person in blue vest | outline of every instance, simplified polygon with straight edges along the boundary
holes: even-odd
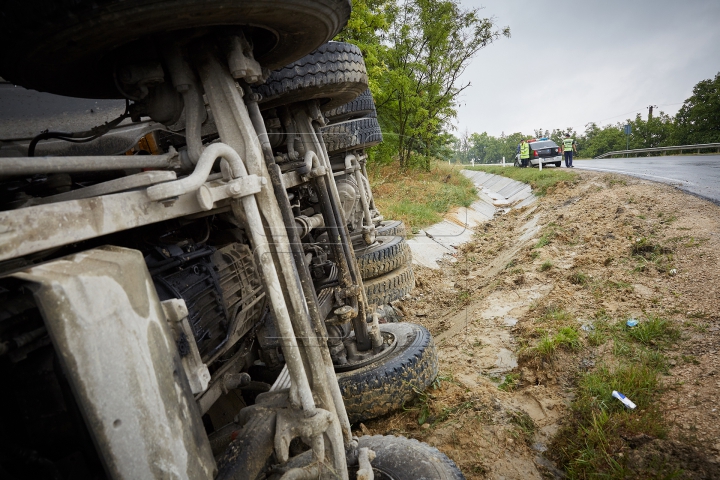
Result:
[[[563,143],[563,148],[565,163],[566,168],[574,168],[572,164],[573,156],[573,152],[577,153],[576,143],[574,139],[570,137],[569,133],[566,133],[562,143]]]

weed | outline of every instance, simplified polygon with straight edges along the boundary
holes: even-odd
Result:
[[[574,327],[568,327],[570,326],[562,328],[554,335],[545,334],[538,343],[535,348],[535,351],[540,355],[544,357],[549,357],[553,355],[557,349],[563,347],[572,350],[576,350],[580,348],[581,344],[579,333]]]
[[[511,261],[506,264],[504,268],[505,270],[510,269],[516,266],[517,265],[517,261],[514,259],[511,260]]]
[[[661,346],[665,346],[676,341],[680,338],[680,331],[676,328],[667,320],[653,316],[648,316],[647,320],[641,321],[637,326],[627,330],[627,336],[632,339],[644,345]]]
[[[529,415],[529,414],[523,411],[512,411],[508,412],[510,417],[510,423],[516,426],[520,434],[524,439],[526,443],[530,443],[534,434],[537,429],[537,427],[533,420]]]
[[[517,386],[519,378],[519,374],[514,374],[510,373],[512,374],[507,374],[500,385],[498,385],[498,389],[509,392],[514,390]]]
[[[534,260],[540,256],[540,252],[536,251],[533,251],[531,254],[531,258]]]
[[[549,305],[543,309],[542,316],[537,320],[540,322],[554,321],[558,322],[562,322],[572,319],[571,315],[565,310],[559,307],[553,305]]]
[[[539,270],[542,272],[544,272],[551,269],[553,265],[551,261],[547,260],[540,266]]]
[[[633,285],[627,282],[621,281],[616,281],[608,280],[604,283],[610,288],[626,291],[631,291],[634,289]]]
[[[645,220],[647,217],[645,215],[639,214],[641,215],[637,215],[637,217],[643,220]]]
[[[594,371],[584,374],[579,380],[575,399],[571,407],[575,421],[562,429],[550,446],[552,452],[571,478],[608,478],[617,479],[633,477],[624,463],[624,458],[616,455],[627,448],[624,438],[645,434],[652,437],[662,437],[665,433],[661,409],[656,402],[664,387],[659,381],[660,370],[650,361],[638,361],[611,368],[602,364]],[[621,392],[637,404],[636,410],[629,410],[611,396],[613,390]]]
[[[621,178],[611,175],[606,175],[604,179],[610,187],[612,187],[617,184],[623,186],[627,186],[627,182],[625,179]]]
[[[580,271],[576,271],[569,275],[568,279],[572,284],[586,286],[589,282],[589,276],[584,273]]]
[[[693,355],[681,355],[681,359],[686,363],[691,363],[695,365],[699,365],[700,363],[698,359]]]
[[[463,290],[458,293],[458,301],[464,304],[465,303],[469,302],[471,298],[471,292],[464,290]]]
[[[631,255],[635,258],[638,263],[634,270],[640,272],[646,270],[649,265],[653,265],[659,272],[668,273],[672,268],[672,248],[655,243],[646,237],[642,237],[637,239],[631,247]]]
[[[599,346],[604,344],[608,340],[608,336],[604,332],[599,330],[596,327],[596,329],[588,333],[587,338],[588,343],[592,346]]]
[[[543,247],[549,244],[550,242],[551,237],[547,234],[543,234],[543,235],[538,241],[533,248],[538,249]]]

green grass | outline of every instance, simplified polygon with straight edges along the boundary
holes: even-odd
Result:
[[[473,182],[460,173],[459,168],[449,166],[443,162],[436,162],[429,171],[419,170],[402,171],[393,167],[382,167],[374,168],[369,171],[370,180],[376,204],[384,217],[404,221],[407,227],[414,232],[441,221],[444,214],[454,207],[468,206],[478,198]]]
[[[665,346],[676,342],[680,337],[680,331],[676,328],[667,320],[653,316],[648,316],[648,318],[640,321],[636,327],[629,328],[625,326],[627,330],[627,337],[647,346]]]
[[[642,471],[634,471],[625,463],[626,457],[620,457],[618,453],[629,450],[625,439],[644,434],[654,438],[664,438],[666,431],[662,405],[658,401],[665,388],[661,377],[668,372],[670,364],[663,351],[680,338],[680,331],[668,321],[659,317],[649,316],[641,320],[637,326],[632,328],[627,327],[624,320],[613,322],[603,310],[595,316],[595,330],[588,335],[588,343],[592,345],[604,343],[609,338],[613,338],[615,359],[609,364],[602,364],[579,377],[571,409],[573,418],[556,435],[550,447],[552,457],[563,467],[570,478],[585,479],[596,478],[619,479],[628,478],[672,478],[681,473],[660,462],[656,465],[652,463]],[[638,406],[633,410],[627,409],[621,402],[611,396],[613,390],[621,392]]]
[[[534,351],[542,357],[551,357],[560,348],[565,348],[571,350],[578,350],[581,346],[580,336],[578,331],[573,327],[567,326],[560,329],[556,334],[552,335],[546,333],[534,348]]]
[[[513,374],[511,373],[506,375],[502,383],[498,384],[498,389],[505,391],[513,391],[517,386],[520,375],[518,374]]]
[[[510,166],[506,167],[496,166],[477,166],[466,168],[470,170],[484,171],[492,174],[505,176],[530,185],[536,195],[541,196],[545,195],[556,185],[561,182],[573,182],[577,178],[576,174],[565,170],[551,168],[541,170],[534,168],[518,168]]]
[[[632,244],[630,253],[632,257],[636,262],[635,272],[646,272],[652,265],[658,272],[665,273],[670,273],[674,266],[673,261],[673,249],[656,242],[646,236],[638,239]]]
[[[544,272],[550,270],[553,266],[552,262],[548,260],[547,260],[540,266],[539,270],[542,272]]]
[[[572,284],[584,286],[588,284],[590,280],[588,276],[584,272],[579,271],[571,273],[568,277],[568,279]]]

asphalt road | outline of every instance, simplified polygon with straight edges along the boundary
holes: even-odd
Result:
[[[720,205],[720,155],[698,155],[696,156],[668,156],[633,158],[599,159],[587,160],[574,160],[573,163],[576,168],[617,173],[634,176],[675,186],[687,192],[709,200]]]

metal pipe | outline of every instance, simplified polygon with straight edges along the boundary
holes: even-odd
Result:
[[[203,151],[201,132],[202,122],[201,118],[204,112],[201,96],[194,85],[182,93],[185,109],[185,132],[187,148],[187,152],[190,160],[193,164],[197,164]]]
[[[169,152],[161,155],[131,155],[109,156],[83,156],[61,157],[18,157],[0,158],[0,176],[83,172],[149,168],[164,169],[176,169],[181,167],[176,151],[170,146]]]
[[[215,143],[210,145],[203,151],[198,160],[195,169],[192,174],[179,180],[152,186],[147,189],[147,194],[149,198],[156,201],[181,195],[195,190],[205,183],[215,162],[218,157],[222,157],[224,161],[228,162],[233,172],[235,178],[240,176],[239,172],[244,170],[240,158],[234,150],[226,144],[220,143]]]
[[[327,346],[327,331],[323,319],[320,315],[317,296],[314,287],[305,259],[301,241],[297,231],[293,226],[293,216],[288,197],[282,182],[282,177],[279,167],[275,164],[269,139],[257,102],[257,97],[248,95],[246,103],[250,118],[257,133],[279,206],[283,215],[283,219],[286,223],[286,228],[300,280],[300,284],[306,303],[316,338],[324,344],[318,349],[321,353],[325,371],[325,379],[319,379],[319,393],[321,400],[328,410],[336,412],[340,428],[345,444],[349,444],[352,439],[350,424],[336,377],[332,361]],[[315,152],[309,151],[305,154],[308,171],[314,166],[319,166],[319,161]],[[314,215],[316,226],[324,225],[323,215]],[[250,95],[251,91],[247,88],[246,92]],[[343,455],[342,451],[336,454]],[[308,338],[311,332],[307,332]]]
[[[355,168],[354,175],[360,191],[360,197],[364,215],[363,237],[367,245],[371,244],[375,241],[374,226],[372,222],[368,203],[367,194],[365,190],[365,185],[362,178],[361,168],[356,156],[352,154],[347,155],[345,160],[347,165],[349,160],[355,164]]]
[[[363,174],[368,181],[369,183],[369,179],[366,167],[367,161],[367,155],[363,155],[360,160],[361,161],[362,171]],[[372,194],[372,191],[370,189],[370,207],[371,209],[376,210],[375,204],[374,202],[374,198]]]
[[[311,128],[314,130],[313,141],[322,154],[325,165],[332,195],[331,199],[337,207],[333,209],[339,218],[338,233],[341,241],[341,245],[348,260],[349,269],[353,282],[359,288],[359,295],[357,305],[358,311],[358,315],[353,318],[353,328],[355,332],[357,346],[359,351],[365,351],[372,348],[371,340],[368,334],[367,319],[367,300],[360,272],[355,261],[355,255],[343,217],[339,210],[340,199],[334,179],[330,162],[329,157],[325,148],[320,129],[318,125],[312,123]]]

